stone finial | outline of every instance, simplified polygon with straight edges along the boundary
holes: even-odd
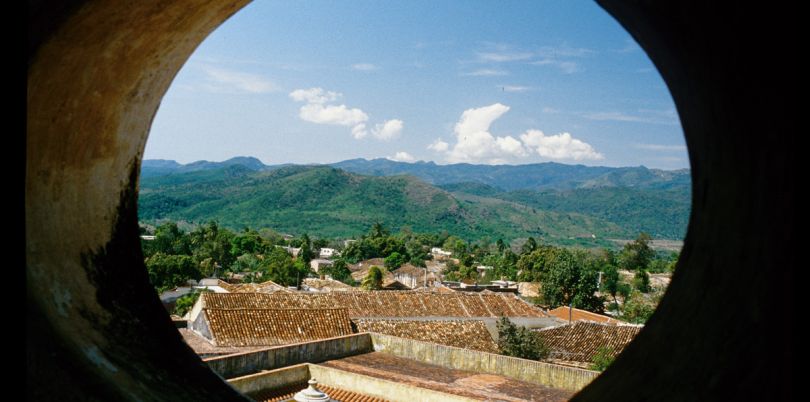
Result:
[[[329,402],[333,401],[328,395],[324,393],[317,389],[317,381],[313,378],[308,381],[308,387],[305,389],[296,393],[293,399],[296,401],[301,402],[320,401]]]

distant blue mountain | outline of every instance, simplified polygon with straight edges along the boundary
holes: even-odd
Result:
[[[438,165],[433,162],[423,162],[409,163],[392,161],[387,159],[352,159],[328,165],[353,173],[374,176],[412,175],[432,185],[444,185],[462,183],[478,183],[504,191],[527,190],[568,190],[607,187],[626,187],[646,189],[677,189],[691,190],[691,177],[688,169],[668,171],[643,167],[595,167],[580,165],[570,165],[551,162],[521,165],[485,165],[463,164]],[[184,165],[168,160],[144,160],[142,164],[141,177],[153,177],[179,173],[216,169],[240,165],[254,171],[265,171],[288,165],[266,165],[256,158],[250,157],[236,157],[222,162],[198,161]]]
[[[198,161],[183,165],[171,160],[143,160],[141,168],[141,178],[162,176],[180,173],[185,173],[197,171],[213,170],[231,166],[243,166],[251,170],[256,171],[266,170],[270,167],[262,163],[258,158],[239,156],[227,160],[222,162]]]
[[[430,162],[405,163],[382,159],[353,159],[332,164],[330,165],[353,173],[377,176],[387,176],[403,174],[413,175],[431,184],[440,185],[459,183],[479,183],[506,191],[523,190],[564,190],[605,187],[625,187],[667,189],[674,187],[691,187],[691,176],[687,169],[669,171],[647,168],[642,166],[614,168],[610,167],[592,167],[581,165],[567,165],[553,162],[521,165],[484,165],[462,164],[440,165]]]
[[[199,161],[185,165],[163,160],[147,160],[143,162],[139,200],[139,218],[149,221],[168,219],[200,222],[215,219],[234,227],[270,227],[292,233],[302,231],[329,237],[343,237],[361,233],[376,220],[395,228],[407,225],[416,230],[434,232],[443,230],[470,238],[483,236],[513,238],[532,236],[557,244],[582,243],[579,234],[594,234],[600,239],[613,237],[632,239],[642,230],[659,239],[682,239],[685,232],[692,202],[689,170],[667,171],[638,167],[616,168],[548,163],[512,166],[473,165],[469,164],[439,165],[429,162],[405,163],[379,159],[371,160],[355,159],[324,166],[281,165],[269,166],[254,158],[240,157],[221,162]]]

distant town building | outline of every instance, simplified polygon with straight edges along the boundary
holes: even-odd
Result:
[[[575,308],[572,309],[566,306],[562,306],[549,311],[548,312],[549,315],[553,316],[566,321],[579,321],[594,322],[604,324],[623,324],[624,322],[608,316],[599,314],[584,310]]]
[[[494,280],[490,283],[501,288],[517,288],[517,282],[505,280]]]
[[[141,235],[140,238],[144,240],[151,241],[151,240],[155,240],[156,236],[152,235]]]
[[[446,251],[442,249],[437,247],[433,247],[432,249],[431,247],[431,253],[434,257],[436,259],[442,260],[451,256],[453,252]]]
[[[298,257],[299,254],[301,250],[301,248],[297,248],[285,246],[276,246],[282,248],[294,257]]]
[[[518,282],[517,286],[519,295],[525,297],[540,297],[540,291],[541,287],[540,283],[534,282]]]
[[[411,289],[428,286],[429,287],[434,286],[434,283],[439,282],[439,279],[436,273],[427,271],[427,268],[417,267],[409,263],[405,263],[399,268],[393,271],[394,279],[405,285]]]
[[[337,250],[330,248],[321,248],[319,251],[319,257],[325,259],[329,259],[334,257],[332,256],[339,256],[339,252]]]
[[[359,290],[344,283],[330,278],[325,277],[323,278],[307,278],[302,281],[301,290],[311,292],[338,292],[357,291]]]
[[[317,273],[323,268],[328,266],[332,266],[334,263],[333,261],[326,259],[318,258],[320,259],[314,259],[310,261],[310,268]]]
[[[495,268],[491,266],[489,266],[480,265],[476,267],[476,269],[479,274],[479,276],[483,278],[486,274],[488,272],[493,270]]]

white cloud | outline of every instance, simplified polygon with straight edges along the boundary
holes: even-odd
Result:
[[[543,59],[539,60],[529,63],[535,65],[548,65],[559,68],[563,73],[568,74],[572,74],[576,72],[582,71],[578,63],[570,61],[564,61],[548,58]]]
[[[329,91],[325,91],[321,88],[312,88],[308,89],[300,89],[293,91],[289,95],[294,101],[321,104],[336,100],[342,96],[342,94]]]
[[[449,144],[441,139],[442,138],[437,138],[434,142],[427,146],[427,150],[428,149],[438,152],[446,152],[449,148]]]
[[[495,137],[489,131],[491,124],[509,110],[508,106],[497,103],[492,105],[464,111],[460,119],[455,125],[454,130],[457,141],[453,148],[447,152],[447,159],[451,162],[490,162],[495,159],[500,160],[504,157],[518,157],[527,155],[519,141],[509,136],[505,137]]]
[[[259,75],[229,70],[207,66],[202,69],[207,76],[210,82],[205,87],[210,90],[216,92],[232,92],[258,94],[273,92],[279,89],[274,83]]]
[[[393,120],[388,120],[381,124],[377,124],[372,131],[373,136],[381,140],[390,140],[399,137],[402,131],[404,124],[402,120],[396,119],[391,119]]]
[[[368,115],[361,110],[356,108],[349,108],[344,105],[326,105],[315,103],[309,103],[301,107],[299,117],[303,120],[319,124],[330,124],[348,126],[354,126],[368,121]]]
[[[580,140],[573,138],[568,132],[550,136],[546,136],[541,130],[529,130],[520,136],[521,139],[527,148],[532,149],[543,157],[553,159],[592,160],[604,159],[603,155],[597,152],[588,144]]]
[[[336,92],[326,91],[321,88],[310,88],[308,89],[297,89],[288,95],[295,101],[306,103],[300,108],[299,116],[302,120],[318,124],[336,125],[352,127],[350,132],[354,138],[359,140],[368,136],[369,132],[366,124],[369,120],[369,115],[359,108],[350,108],[344,104],[338,105],[331,105],[326,103],[335,101],[343,95]],[[404,126],[404,121],[397,119],[392,119],[376,125],[370,132],[376,138],[382,140],[389,140],[399,137]]]
[[[674,110],[665,110],[661,111],[642,109],[636,114],[629,114],[622,112],[595,112],[582,114],[587,119],[601,121],[636,122],[641,123],[675,125],[679,124],[678,117]]]
[[[477,53],[479,60],[486,62],[506,62],[526,60],[532,58],[534,54],[527,52],[481,52]]]
[[[510,110],[508,106],[498,103],[488,106],[465,110],[454,127],[456,142],[453,146],[439,138],[426,148],[444,154],[447,161],[451,163],[470,163],[503,164],[516,159],[528,157],[532,152],[549,159],[590,160],[604,159],[603,155],[594,150],[592,146],[578,139],[573,138],[569,132],[548,136],[539,130],[531,129],[521,135],[519,140],[511,136],[495,136],[489,131],[492,124]]]
[[[395,153],[395,156],[391,157],[387,157],[387,159],[400,162],[406,162],[411,163],[416,161],[416,158],[409,154],[409,153],[402,151]]]
[[[521,142],[517,140],[510,136],[504,137],[498,137],[495,139],[498,149],[502,151],[507,155],[522,156],[526,156],[527,154]]]
[[[361,139],[367,136],[368,135],[368,131],[366,129],[366,125],[364,124],[359,124],[352,128],[352,136],[356,139]]]
[[[554,59],[575,57],[573,58],[581,58],[595,53],[593,50],[585,48],[578,48],[572,47],[566,44],[563,44],[559,46],[545,46],[538,49],[535,54],[540,57]]]
[[[464,76],[503,76],[508,75],[508,72],[502,70],[486,69],[480,69],[475,71],[467,73],[461,74]]]
[[[533,87],[525,86],[507,85],[503,85],[505,86],[501,86],[502,90],[502,91],[507,92],[514,93],[518,93],[531,91],[536,89]]]
[[[649,144],[634,144],[634,148],[652,151],[686,151],[687,149],[685,145],[671,145]]]
[[[370,63],[360,63],[356,64],[353,64],[351,67],[352,70],[361,71],[371,71],[376,70],[379,68],[375,65]]]

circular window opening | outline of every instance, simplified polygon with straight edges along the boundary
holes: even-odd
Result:
[[[635,41],[602,10],[594,4],[482,6],[459,13],[457,5],[411,5],[406,9],[339,4],[294,5],[258,3],[249,6],[205,40],[179,73],[162,102],[152,127],[141,170],[139,211],[146,267],[166,308],[179,323],[191,321],[181,332],[202,358],[258,348],[267,334],[246,332],[240,347],[226,346],[194,308],[203,292],[263,293],[345,291],[368,287],[363,266],[377,264],[383,271],[378,288],[445,290],[455,292],[510,292],[536,307],[545,319],[531,320],[512,310],[515,320],[549,345],[541,355],[514,354],[572,367],[603,371],[642,328],[666,290],[680,252],[690,211],[691,181],[680,122],[663,80]],[[412,322],[389,333],[432,341],[422,323]],[[358,330],[386,331],[383,326],[353,319]],[[388,311],[387,319],[406,319],[422,313]],[[483,321],[495,328],[496,308],[489,306]],[[495,336],[488,351],[510,354]],[[445,340],[449,346],[465,346],[471,339]],[[584,334],[590,339],[586,347],[573,341]],[[368,316],[371,312],[350,310],[350,316]],[[423,314],[443,315],[436,308]]]
[[[194,397],[231,396],[211,372],[174,346],[180,343],[154,298],[142,296],[150,293],[138,250],[135,186],[139,163],[152,115],[173,76],[203,37],[243,4],[201,4],[199,13],[189,11],[188,4],[163,3],[159,8],[143,2],[128,10],[97,3],[69,8],[39,1],[30,7],[29,28],[33,33],[29,49],[26,155],[26,251],[28,392],[43,399],[64,392],[102,400],[135,395],[151,398],[168,395]],[[786,311],[791,293],[769,283],[791,283],[792,269],[773,270],[770,282],[760,276],[762,266],[793,267],[780,242],[790,228],[792,208],[788,169],[773,161],[790,161],[791,152],[762,143],[753,148],[734,133],[784,126],[784,120],[766,118],[779,115],[776,100],[755,113],[742,100],[755,93],[763,99],[782,99],[773,91],[784,86],[741,85],[736,79],[747,76],[749,84],[774,67],[754,59],[748,64],[735,64],[748,50],[743,43],[760,43],[763,38],[796,37],[788,24],[773,24],[754,38],[749,26],[775,18],[769,10],[740,9],[731,20],[722,10],[684,5],[635,8],[608,3],[611,10],[643,44],[666,76],[683,118],[695,168],[695,209],[682,263],[690,269],[681,272],[665,300],[666,314],[657,314],[643,334],[616,363],[626,371],[612,376],[610,370],[587,390],[606,399],[633,391],[637,395],[753,397],[772,391],[785,395],[790,376],[775,375],[767,361],[786,361],[791,344],[783,319],[764,326],[759,318],[760,311]],[[720,306],[753,285],[757,286],[740,308],[729,310]],[[665,339],[683,340],[660,348]],[[788,79],[796,74],[773,74],[778,79]],[[722,53],[710,46],[725,42]],[[700,293],[705,302],[699,303],[692,295]]]

